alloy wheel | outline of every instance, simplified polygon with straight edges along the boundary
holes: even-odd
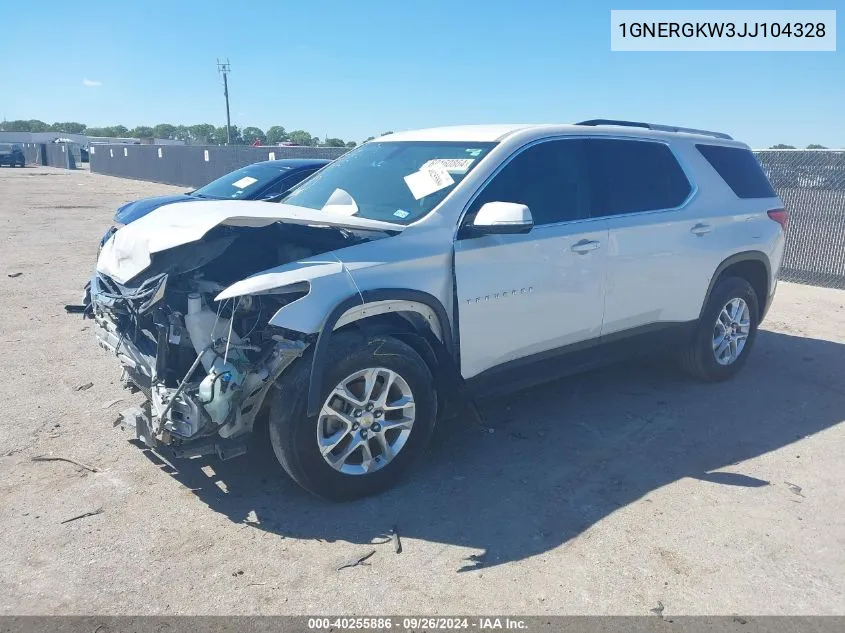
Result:
[[[716,361],[721,365],[731,365],[739,358],[746,344],[751,329],[750,310],[745,300],[741,298],[734,298],[727,302],[718,315],[714,326],[712,342],[712,348]]]
[[[317,421],[317,442],[318,448],[325,461],[334,469],[347,475],[363,475],[382,469],[395,458],[408,441],[415,418],[415,406],[413,394],[407,382],[395,371],[381,367],[360,370],[346,377],[335,386],[324,403]]]

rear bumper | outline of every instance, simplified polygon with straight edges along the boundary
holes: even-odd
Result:
[[[775,295],[778,280],[775,278],[772,283],[771,292],[766,298],[763,306],[761,306],[759,323],[762,323],[766,316],[773,302]]]

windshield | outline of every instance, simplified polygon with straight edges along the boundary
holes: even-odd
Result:
[[[12,147],[10,144],[8,144],[0,143],[0,151],[11,151]]]
[[[247,166],[232,172],[194,191],[191,195],[199,197],[221,199],[233,199],[248,198],[253,194],[263,189],[272,182],[292,169],[285,165],[275,165],[271,163],[260,163]]]
[[[341,157],[292,191],[282,202],[297,206],[401,224],[408,224],[425,216],[454,188],[495,145],[494,143],[424,142],[410,141],[406,142],[369,142]]]

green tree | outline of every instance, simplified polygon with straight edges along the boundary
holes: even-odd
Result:
[[[266,133],[266,142],[271,145],[276,145],[283,141],[287,141],[289,137],[284,127],[282,126],[271,126]]]
[[[154,126],[152,135],[156,138],[167,139],[174,139],[176,134],[177,129],[175,125],[169,124],[161,123]]]
[[[83,124],[75,122],[55,122],[50,127],[51,131],[73,134],[81,134],[85,132],[86,126]]]
[[[309,133],[303,130],[295,130],[289,133],[289,141],[296,145],[307,146],[312,146],[317,144],[318,140]]]
[[[216,133],[216,129],[214,125],[206,123],[193,125],[188,128],[192,141],[197,144],[215,144]],[[225,140],[225,128],[224,130],[224,142]]]
[[[217,145],[227,145],[227,130],[226,126],[222,126],[215,129],[214,136],[214,140]],[[230,144],[235,145],[242,144],[241,133],[237,125],[230,125],[230,135],[231,137]]]
[[[86,128],[86,134],[90,136],[111,137],[109,138],[120,137],[125,137],[129,136],[129,131],[124,125],[118,125],[116,126],[109,126],[96,128]]]
[[[827,147],[819,144],[809,144],[806,149],[812,149],[810,150],[817,149],[828,149]]]
[[[348,148],[355,148],[357,144],[356,143],[355,141],[350,141],[345,144],[345,146]]]
[[[50,131],[50,126],[42,121],[38,120],[13,120],[0,123],[0,130],[4,131],[19,132],[45,132]]]
[[[51,128],[48,124],[42,121],[38,120],[31,120],[27,122],[29,123],[31,132],[49,132]]]
[[[796,149],[795,146],[784,144],[778,144],[770,147],[770,149]]]
[[[328,147],[345,147],[345,143],[342,139],[338,138],[326,138],[324,143],[321,145]]]
[[[245,127],[242,132],[241,135],[245,143],[250,145],[254,142],[256,138],[263,144],[267,144],[267,137],[264,132],[264,131],[256,127]]]
[[[128,132],[129,136],[140,138],[151,138],[156,136],[154,132],[154,128],[147,126],[139,126]]]
[[[0,122],[0,131],[17,132],[26,132],[30,131],[27,121],[17,120],[7,121]]]
[[[175,139],[188,143],[191,141],[191,137],[190,132],[187,126],[182,125],[178,125],[175,130],[174,137]]]

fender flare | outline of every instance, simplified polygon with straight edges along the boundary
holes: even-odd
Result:
[[[376,301],[403,300],[421,303],[432,309],[439,322],[443,348],[453,365],[456,359],[452,329],[446,310],[440,301],[432,295],[422,291],[404,288],[365,290],[348,297],[336,305],[328,315],[318,335],[312,354],[312,364],[308,389],[306,414],[310,417],[317,415],[321,407],[319,400],[326,357],[336,324],[344,313],[350,309]]]
[[[771,265],[768,257],[763,251],[744,251],[730,256],[721,262],[712,276],[700,310],[699,318],[707,305],[716,282],[722,273],[729,267],[735,264],[745,261],[756,261],[760,262],[765,266],[767,279],[767,296],[772,283],[771,273]],[[763,312],[763,306],[767,305],[769,300],[769,296],[758,298],[761,302],[761,312]]]

